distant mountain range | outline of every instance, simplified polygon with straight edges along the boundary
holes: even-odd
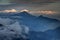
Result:
[[[26,12],[23,12],[19,13],[10,13],[12,14],[7,13],[9,14],[5,13],[6,14],[1,13],[0,16],[2,18],[9,18],[13,20],[15,20],[19,22],[21,22],[19,23],[27,26],[28,26],[30,30],[29,34],[30,40],[60,40],[60,21],[59,20],[46,17],[45,17],[41,15],[38,17],[32,15]]]
[[[59,20],[46,17],[45,17],[41,15],[38,17],[32,15],[27,12],[23,11],[25,12],[17,13],[7,13],[3,14],[5,13],[2,14],[1,12],[0,17],[5,18],[3,17],[8,18],[19,21],[20,23],[25,25],[29,27],[31,29],[29,30],[38,31],[45,31],[49,29],[54,29],[59,26],[60,26],[60,21]]]

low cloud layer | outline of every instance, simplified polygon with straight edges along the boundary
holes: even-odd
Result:
[[[20,22],[11,22],[11,19],[7,18],[3,19],[5,18],[0,18],[0,40],[3,40],[1,39],[6,40],[12,40],[14,38],[20,38],[21,37],[25,39],[28,37],[23,34],[23,33],[28,34],[29,30],[30,29],[26,26],[23,26],[18,23]]]

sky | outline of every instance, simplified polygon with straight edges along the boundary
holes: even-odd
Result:
[[[42,15],[56,19],[60,20],[60,0],[0,0],[0,10],[7,10],[12,9],[21,10],[26,9],[32,11],[33,11],[32,14],[37,15],[41,14],[37,11],[43,10],[42,11],[44,10],[49,11],[47,10],[52,11],[56,12],[57,13],[47,14],[48,13],[42,14]]]

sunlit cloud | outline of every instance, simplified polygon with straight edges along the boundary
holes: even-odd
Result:
[[[6,13],[13,12],[25,12],[23,11],[28,12],[30,11],[26,9],[20,10],[12,9],[10,10],[4,10],[0,11],[1,12],[5,12],[3,13],[8,12]]]
[[[0,11],[1,12],[5,13],[16,12],[24,12],[24,11],[29,13],[32,14],[44,14],[42,15],[47,14],[53,14],[58,13],[56,11],[48,10],[37,10],[39,11],[35,10],[36,11],[32,10],[28,10],[26,9],[20,10],[12,9],[10,10],[4,10]]]
[[[33,13],[42,14],[53,14],[58,12],[47,10],[41,10],[39,11],[32,11],[29,13]]]
[[[1,11],[0,12],[8,12],[6,13],[13,12],[17,12],[17,10],[13,9],[9,10],[5,10]]]
[[[47,11],[39,11],[40,13],[47,14],[52,14],[57,12],[53,11],[49,11],[45,10]]]
[[[24,12],[29,12],[29,10],[25,9],[24,9],[19,12],[21,12],[26,11]]]

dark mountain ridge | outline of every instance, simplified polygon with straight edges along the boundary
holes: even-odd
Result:
[[[50,29],[52,28],[52,29],[57,27],[60,26],[60,21],[59,20],[46,17],[42,16],[42,15],[38,17],[32,15],[27,12],[23,11],[25,12],[17,13],[13,14],[15,13],[10,14],[8,13],[2,14],[1,12],[2,15],[0,17],[1,17],[5,18],[3,17],[8,18],[15,20],[18,20],[20,23],[25,25],[29,27],[31,31],[32,30],[36,31],[40,31],[44,30],[42,31]],[[5,16],[4,17],[4,15],[5,15]]]
[[[29,31],[29,39],[28,40],[60,40],[60,21],[56,19],[52,19],[52,18],[44,17],[44,16],[39,16],[39,17],[34,16],[26,12],[16,13],[15,15],[13,12],[12,14],[7,14],[7,13],[3,14],[1,13],[1,15],[0,16],[1,18],[3,17],[3,18],[9,18],[13,20],[15,20],[21,23],[20,24],[26,25],[27,27],[29,27],[30,31]],[[24,39],[20,39],[20,38],[16,39],[16,40],[24,40]],[[42,31],[44,31],[42,32]],[[17,20],[16,19],[17,19]],[[15,40],[15,39],[14,39]]]

